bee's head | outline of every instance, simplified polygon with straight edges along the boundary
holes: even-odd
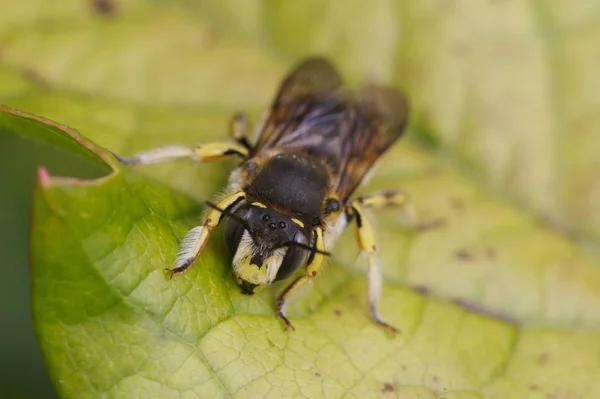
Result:
[[[266,207],[260,203],[255,202],[241,204],[229,217],[225,235],[226,243],[233,257],[232,265],[239,285],[245,294],[252,294],[272,283],[290,276],[306,261],[310,251],[310,230],[306,229],[301,221]]]

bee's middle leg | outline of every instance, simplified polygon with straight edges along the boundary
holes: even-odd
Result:
[[[219,224],[223,216],[223,211],[227,211],[231,209],[246,197],[244,191],[239,191],[222,199],[213,209],[211,209],[205,218],[203,224],[192,229],[187,233],[181,242],[179,251],[176,258],[175,266],[171,269],[167,269],[172,275],[181,273],[188,269],[198,257],[208,241],[210,234]]]
[[[323,267],[325,256],[325,247],[323,235],[323,231],[320,227],[315,230],[316,240],[316,250],[319,252],[314,252],[306,267],[304,275],[299,277],[290,284],[278,297],[276,307],[277,315],[284,325],[285,329],[295,329],[286,316],[285,306],[291,295],[308,282],[315,277],[316,277]]]

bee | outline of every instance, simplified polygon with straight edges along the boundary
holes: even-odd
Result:
[[[276,313],[286,329],[293,327],[286,315],[286,304],[291,294],[320,274],[335,241],[350,221],[356,223],[358,246],[368,257],[369,314],[377,324],[392,332],[397,330],[383,319],[378,310],[382,279],[373,227],[365,211],[369,207],[397,206],[401,208],[416,222],[416,216],[405,191],[388,190],[351,199],[352,195],[376,162],[404,134],[410,109],[403,93],[391,87],[372,85],[355,90],[345,90],[339,72],[324,58],[311,58],[296,66],[284,79],[266,117],[256,131],[256,139],[252,141],[248,138],[249,123],[243,114],[235,115],[232,125],[232,141],[200,144],[193,148],[175,145],[149,150],[130,157],[115,156],[122,163],[128,165],[143,165],[187,157],[200,162],[236,156],[241,159],[240,165],[231,173],[227,194],[215,203],[207,202],[209,209],[202,223],[188,232],[183,239],[173,268],[167,270],[173,275],[185,272],[200,255],[211,234],[222,221],[226,220],[225,242],[232,259],[232,268],[241,291],[249,296],[278,281],[289,278],[302,268],[302,273],[283,290],[276,300]]]

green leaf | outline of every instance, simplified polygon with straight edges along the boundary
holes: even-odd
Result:
[[[0,130],[42,141],[79,156],[105,172],[96,179],[54,177],[41,168],[35,196],[31,259],[37,334],[55,385],[63,397],[361,397],[392,395],[403,398],[600,397],[600,272],[597,259],[568,238],[556,223],[594,243],[600,235],[600,215],[595,196],[600,179],[597,106],[595,47],[600,35],[596,2],[525,6],[521,3],[491,2],[481,5],[425,2],[374,2],[367,7],[357,1],[319,2],[161,2],[65,2],[51,6],[42,1],[28,0],[13,4],[0,15],[0,102],[77,127],[87,138],[59,124],[6,108],[0,109]],[[244,109],[257,123],[278,82],[294,60],[314,52],[333,57],[351,83],[366,77],[405,86],[413,101],[413,129],[382,161],[377,174],[363,192],[384,188],[406,188],[423,218],[445,218],[444,227],[419,233],[401,229],[401,217],[389,210],[376,212],[385,279],[381,311],[402,333],[392,340],[368,320],[364,263],[358,259],[351,227],[338,242],[331,265],[289,309],[296,332],[283,332],[272,311],[272,297],[284,284],[252,297],[241,295],[233,280],[220,233],[216,234],[192,269],[170,281],[163,268],[172,264],[181,238],[199,219],[202,200],[210,199],[226,183],[228,162],[196,165],[183,161],[137,169],[119,167],[103,147],[125,154],[160,145],[224,139],[232,112]],[[425,149],[416,139],[425,137],[430,145]]]

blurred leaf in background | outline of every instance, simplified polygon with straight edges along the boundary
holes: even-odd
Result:
[[[597,371],[599,305],[598,244],[600,233],[600,79],[596,78],[600,55],[600,5],[597,1],[553,2],[380,1],[280,2],[272,1],[170,2],[101,0],[52,2],[25,0],[5,6],[0,16],[0,102],[73,126],[100,145],[125,154],[174,141],[184,144],[226,137],[227,120],[234,111],[245,110],[257,121],[283,73],[298,59],[317,52],[335,60],[351,83],[374,79],[404,87],[413,101],[412,135],[388,159],[370,188],[404,186],[414,195],[419,209],[429,216],[445,215],[450,221],[447,231],[423,236],[399,233],[392,221],[379,223],[388,284],[384,293],[391,310],[401,301],[407,331],[431,325],[415,335],[416,350],[402,339],[381,345],[369,361],[352,350],[380,336],[365,327],[363,314],[355,308],[356,324],[345,337],[328,323],[336,309],[347,309],[351,300],[336,292],[329,306],[321,305],[334,287],[364,299],[363,266],[352,261],[355,253],[338,257],[311,295],[294,309],[301,319],[325,323],[306,332],[320,337],[322,326],[339,334],[329,339],[341,342],[334,357],[357,368],[344,376],[358,381],[355,390],[399,389],[408,381],[420,381],[414,392],[435,393],[451,381],[456,399],[487,390],[503,398],[515,388],[522,394],[592,395],[598,387],[590,380]],[[26,303],[26,254],[27,206],[35,162],[47,163],[52,174],[71,176],[81,169],[9,136],[7,127],[0,131],[4,214],[5,282],[3,309],[10,326],[2,349],[7,387],[13,392],[40,397],[44,384],[37,384],[33,343]],[[227,176],[221,163],[196,166],[177,161],[170,165],[143,168],[140,172],[198,202],[223,186]],[[179,287],[193,293],[194,279],[216,279],[215,286],[234,291],[218,264],[226,264],[217,243],[211,247],[219,260],[199,271],[195,268]],[[211,331],[204,342],[230,347],[219,334],[235,328],[228,324],[217,329],[189,327],[191,335]],[[268,311],[268,301],[234,303],[233,314],[261,314]],[[276,322],[267,315],[255,326],[273,330],[267,341],[277,344]],[[473,348],[477,345],[498,350],[483,367]],[[473,330],[475,335],[452,333],[462,343],[440,342],[439,331],[455,331]],[[280,383],[288,370],[298,370],[288,365],[263,377]],[[234,373],[231,368],[220,369],[207,360],[229,393],[225,373]],[[150,270],[161,270],[161,259],[136,258]],[[456,355],[468,366],[456,375],[448,372]],[[475,315],[478,309],[494,309],[499,322]],[[150,287],[170,287],[156,275]],[[173,220],[179,234],[190,222]],[[388,351],[399,355],[385,363],[380,356]],[[418,287],[429,295],[417,295],[402,287]],[[580,251],[566,240],[568,236],[586,248]],[[351,237],[345,237],[339,247],[351,248]],[[437,358],[438,374],[426,369]],[[343,380],[336,389],[353,393]],[[578,384],[561,386],[559,379],[570,379]],[[497,331],[478,343],[489,327]],[[429,143],[427,151],[414,142],[418,139]],[[577,375],[565,374],[570,366],[578,369]],[[418,318],[417,310],[425,304],[427,310]],[[176,237],[171,237],[171,252],[176,249]],[[303,340],[301,331],[292,340]]]

